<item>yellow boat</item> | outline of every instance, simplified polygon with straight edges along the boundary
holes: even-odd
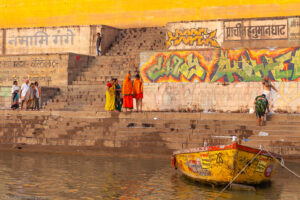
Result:
[[[233,183],[252,185],[260,184],[264,182],[268,182],[276,170],[278,163],[275,159],[282,159],[280,155],[262,150],[240,145],[235,142],[235,143],[228,145],[210,146],[195,148],[181,150],[173,152],[172,160],[172,164],[176,169],[178,168],[182,173],[188,177],[198,181],[214,184],[215,185],[226,184],[230,182],[235,178],[236,178]],[[248,163],[250,165],[245,168]]]

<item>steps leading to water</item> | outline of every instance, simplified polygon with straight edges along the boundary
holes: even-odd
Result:
[[[177,149],[201,146],[206,142],[210,145],[214,145],[231,143],[231,139],[223,139],[213,136],[237,136],[240,143],[249,146],[258,148],[261,143],[266,149],[287,156],[300,156],[300,130],[299,126],[300,120],[300,115],[277,114],[272,117],[272,121],[268,121],[266,125],[262,127],[256,126],[256,122],[254,114],[249,114],[183,113],[161,112],[131,113],[114,113],[83,111],[72,112],[68,111],[46,111],[42,112],[20,111],[0,111],[0,144],[7,145],[17,144],[29,149],[33,146],[82,147],[88,147],[95,150],[107,151],[157,153],[164,153],[168,154]],[[268,136],[260,136],[261,131],[268,133]]]

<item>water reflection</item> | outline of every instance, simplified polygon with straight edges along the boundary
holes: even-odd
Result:
[[[215,199],[219,192],[223,188],[212,188],[208,186],[193,182],[177,173],[169,164],[169,159],[162,159],[111,157],[105,157],[32,153],[0,152],[0,199],[41,199],[120,199],[124,200],[131,199],[180,199],[204,199],[210,200]],[[225,191],[219,199],[268,200],[283,200],[287,199],[292,200],[300,199],[300,180],[295,177],[285,170],[280,168],[274,177],[272,184],[270,186],[257,188],[257,192],[235,191]],[[300,174],[299,163],[286,163],[293,170]]]

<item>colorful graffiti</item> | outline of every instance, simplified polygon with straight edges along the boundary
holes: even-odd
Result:
[[[142,56],[149,62],[141,63],[141,72],[143,80],[148,83],[169,82],[241,82],[262,81],[265,76],[269,76],[274,81],[300,81],[300,47],[295,48],[273,49],[275,50],[263,49],[256,50],[244,49],[235,50],[229,49],[220,49],[201,51],[183,51],[156,53],[146,53]]]
[[[217,30],[216,30],[209,32],[207,28],[199,28],[197,29],[194,28],[190,29],[185,29],[181,31],[181,30],[176,29],[174,35],[173,32],[168,31],[167,33],[168,37],[167,43],[166,43],[168,48],[172,45],[177,46],[181,43],[192,46],[195,44],[197,46],[216,47],[220,47],[219,43],[217,42],[216,37]]]

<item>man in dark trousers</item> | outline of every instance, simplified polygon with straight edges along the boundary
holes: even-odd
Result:
[[[102,38],[100,33],[97,33],[97,43],[96,41],[97,54],[98,56],[101,55],[102,52],[100,51],[101,41]]]

